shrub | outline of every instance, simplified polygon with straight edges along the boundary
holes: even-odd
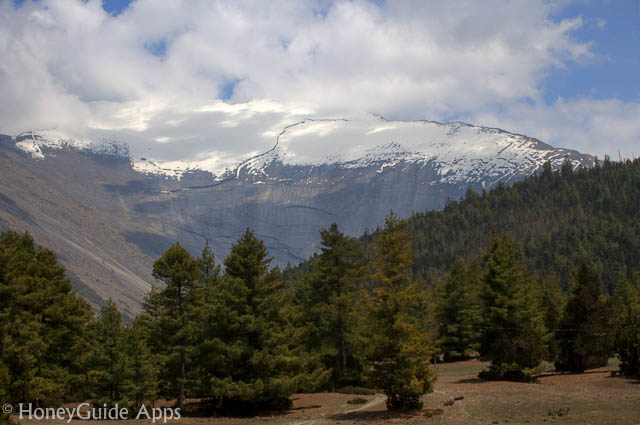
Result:
[[[543,372],[546,366],[542,364],[534,368],[525,368],[515,363],[510,364],[503,364],[491,365],[488,370],[484,370],[479,373],[478,377],[485,380],[491,381],[500,380],[504,380],[520,382],[531,382],[535,381],[535,375]]]
[[[367,395],[374,395],[377,391],[374,389],[364,387],[350,386],[346,386],[341,388],[340,388],[335,392],[342,394]]]

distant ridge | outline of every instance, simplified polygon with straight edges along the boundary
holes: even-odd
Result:
[[[284,127],[275,138],[273,147],[250,158],[232,158],[223,164],[214,158],[158,160],[153,150],[135,151],[139,147],[104,138],[89,140],[53,131],[29,131],[13,137],[5,136],[0,146],[0,227],[32,232],[37,240],[60,254],[61,260],[96,306],[99,299],[114,298],[130,317],[139,310],[139,301],[155,282],[150,273],[154,258],[176,240],[197,256],[207,240],[219,260],[226,256],[232,243],[249,226],[263,239],[278,266],[302,262],[318,249],[319,231],[336,221],[345,233],[355,236],[378,225],[391,208],[403,218],[415,212],[442,209],[448,200],[462,198],[469,187],[476,191],[518,181],[541,170],[546,161],[557,169],[568,159],[572,169],[594,166],[594,157],[571,150],[555,148],[527,136],[461,123],[444,124],[425,121],[388,121],[375,116],[353,119],[306,119]]]

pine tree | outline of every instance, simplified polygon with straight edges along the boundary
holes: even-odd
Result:
[[[563,314],[567,301],[566,296],[562,291],[557,281],[551,276],[547,276],[539,282],[542,296],[541,301],[542,307],[544,314],[544,321],[547,328],[552,331],[560,327]],[[558,342],[556,338],[551,338],[548,345],[547,361],[548,360],[553,362],[559,350]]]
[[[117,405],[125,406],[127,401],[123,386],[127,369],[127,361],[125,349],[125,333],[122,321],[122,316],[113,300],[109,299],[100,311],[100,317],[93,326],[91,333],[93,350],[90,363],[93,392],[92,398],[95,405],[100,406],[104,404],[110,407]]]
[[[321,250],[310,274],[297,289],[296,294],[297,303],[302,311],[302,321],[309,327],[306,346],[308,350],[321,355],[325,368],[333,371],[328,385],[333,389],[348,385],[361,385],[362,366],[356,355],[356,347],[352,339],[356,326],[353,308],[356,303],[357,291],[356,283],[364,276],[364,269],[360,260],[361,256],[357,248],[356,241],[340,232],[335,222],[329,228],[321,230]]]
[[[585,370],[606,365],[613,349],[615,334],[611,304],[607,297],[602,293],[598,279],[586,265],[582,265],[575,273],[571,295],[567,303],[562,321],[556,335],[559,347],[559,351],[555,363],[556,369],[563,371],[583,372]]]
[[[532,369],[539,365],[546,356],[549,334],[545,325],[539,288],[535,285],[523,262],[521,251],[517,245],[505,235],[494,236],[486,259],[487,269],[482,297],[484,306],[483,319],[483,330],[481,340],[481,357],[492,361],[490,370],[481,374],[481,377],[493,379],[509,379],[524,380],[528,379]]]
[[[197,306],[196,318],[198,325],[197,343],[193,354],[197,374],[195,396],[207,398],[211,396],[211,379],[225,373],[221,368],[221,354],[218,349],[218,338],[228,331],[220,320],[224,315],[221,310],[229,309],[230,305],[225,305],[224,287],[220,270],[220,266],[216,264],[214,255],[207,241],[198,261],[202,281],[198,289],[199,302]]]
[[[627,376],[634,376],[640,379],[640,279],[637,279],[635,283],[623,278],[616,286],[613,299],[614,310],[616,315],[615,320],[616,337],[615,344],[615,350],[620,360],[620,371]]]
[[[157,396],[168,397],[173,397],[175,393],[170,391],[170,385],[169,381],[174,379],[171,375],[171,371],[167,372],[166,367],[170,352],[167,347],[161,345],[165,337],[165,329],[162,327],[163,317],[165,313],[163,306],[163,298],[160,289],[153,284],[151,290],[144,299],[142,305],[143,311],[136,319],[140,328],[145,338],[145,341],[151,352],[151,362],[156,366],[157,392]]]
[[[369,359],[372,364],[372,381],[375,386],[382,389],[387,397],[387,408],[392,409],[400,409],[404,410],[422,407],[421,396],[431,390],[436,379],[435,374],[429,366],[429,359],[435,353],[434,341],[409,314],[416,299],[412,299],[413,292],[410,288],[412,256],[407,233],[402,222],[392,213],[386,217],[385,226],[378,236],[376,242],[375,273],[370,277],[376,285],[373,291],[370,314],[371,348]]]
[[[90,306],[72,292],[70,281],[64,277],[65,270],[57,262],[55,254],[46,248],[36,247],[33,238],[28,234],[21,235],[14,232],[5,232],[0,237],[0,377],[7,401],[33,403],[37,405],[57,405],[69,394],[81,394],[85,386],[85,374],[88,349],[87,326],[92,316]]]
[[[153,290],[147,297],[143,306],[145,310],[152,318],[153,349],[162,354],[164,380],[168,386],[168,394],[177,397],[177,407],[183,408],[186,395],[188,360],[195,344],[198,323],[197,318],[198,286],[201,281],[199,264],[180,244],[175,244],[164,252],[162,256],[155,261],[153,268],[153,274],[155,278],[163,281],[166,286],[161,290]]]
[[[158,385],[157,376],[157,367],[147,341],[148,333],[145,323],[148,318],[144,312],[134,320],[133,324],[125,329],[124,340],[124,352],[126,356],[127,365],[124,382],[122,387],[128,401],[132,403],[132,412],[137,412],[143,404],[150,402],[152,405],[156,398]]]
[[[290,300],[277,268],[269,269],[270,261],[264,242],[247,229],[241,238],[232,246],[230,254],[225,260],[225,275],[215,283],[215,297],[208,300],[212,315],[206,342],[212,353],[211,392],[218,404],[218,410],[245,414],[254,410],[288,408],[290,404],[289,396],[299,390],[312,389],[326,378],[326,373],[316,368],[302,349],[300,336],[287,317],[290,307]]]
[[[208,241],[205,242],[205,246],[202,251],[201,257],[197,259],[199,267],[202,280],[206,283],[207,281],[216,279],[220,274],[220,266],[215,264],[215,258]]]
[[[121,314],[113,300],[109,300],[101,310],[99,319],[91,327],[92,353],[89,361],[93,403],[101,408],[104,404],[108,406],[131,407],[136,413],[142,404],[154,401],[156,397],[157,385],[156,375],[157,369],[147,343],[148,333],[148,315],[143,313],[135,319],[132,325],[128,327],[123,326]]]
[[[438,291],[430,285],[423,279],[419,277],[408,286],[404,295],[407,300],[406,307],[408,320],[415,326],[422,335],[422,338],[430,344],[430,355],[435,356],[441,352],[440,346],[438,317],[438,307],[441,303]]]
[[[456,261],[442,289],[442,302],[439,307],[438,318],[441,325],[440,332],[442,339],[441,349],[444,355],[445,360],[449,361],[465,359],[471,357],[480,350],[480,343],[482,319],[482,305],[480,297],[483,283],[480,267],[476,263],[468,264]]]

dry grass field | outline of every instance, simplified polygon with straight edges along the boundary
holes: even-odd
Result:
[[[477,379],[477,374],[486,364],[474,360],[465,362],[438,365],[439,378],[433,393],[424,397],[424,406],[423,410],[402,414],[392,414],[386,411],[383,395],[360,396],[330,393],[310,394],[297,394],[293,396],[293,409],[287,412],[250,418],[184,418],[167,423],[207,425],[274,424],[286,425],[319,424],[444,424],[573,424],[610,425],[640,424],[640,381],[612,375],[615,365],[581,374],[559,374],[551,372],[542,374],[535,383],[487,382]],[[94,425],[143,425],[152,421],[93,421]],[[357,397],[366,398],[366,403],[354,405],[346,402]],[[37,425],[45,422],[23,420],[22,425]],[[86,422],[71,421],[77,425]],[[51,421],[48,423],[66,423]]]

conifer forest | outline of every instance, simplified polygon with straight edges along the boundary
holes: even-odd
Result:
[[[404,412],[422,408],[438,381],[437,365],[478,358],[486,364],[477,377],[482,381],[512,381],[533,384],[542,372],[577,373],[605,366],[614,357],[621,376],[640,380],[640,161],[613,162],[607,159],[594,167],[573,170],[568,162],[556,172],[549,167],[520,182],[480,193],[469,190],[463,200],[451,200],[442,211],[421,212],[404,219],[390,212],[383,225],[355,239],[343,234],[336,223],[321,231],[322,249],[305,263],[282,270],[273,266],[264,242],[249,228],[233,245],[225,259],[215,258],[208,245],[195,257],[177,242],[156,259],[152,270],[157,283],[144,301],[140,315],[125,319],[111,299],[96,313],[73,290],[53,251],[39,245],[29,233],[4,232],[0,238],[0,401],[55,408],[72,401],[89,400],[94,406],[123,406],[132,412],[168,399],[186,416],[243,416],[291,409],[294,393],[341,392],[366,395],[383,393],[388,411]]]

